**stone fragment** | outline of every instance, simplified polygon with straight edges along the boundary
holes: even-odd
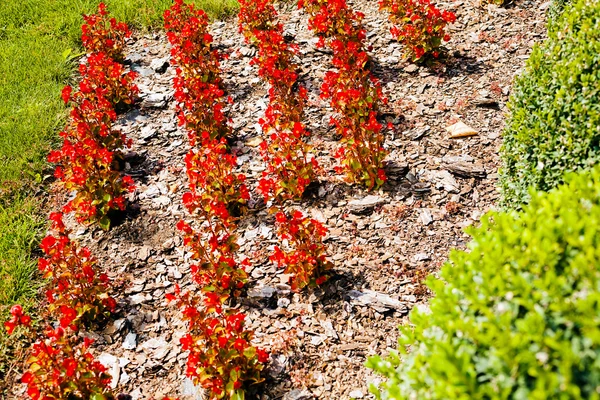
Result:
[[[98,361],[107,368],[107,372],[112,378],[110,385],[110,389],[115,389],[119,382],[120,376],[120,367],[118,359],[114,356],[108,353],[103,353],[98,357]]]
[[[412,63],[406,67],[405,66],[404,71],[408,73],[412,73],[418,70],[419,67],[416,64]]]
[[[296,389],[294,389],[283,396],[282,400],[309,400],[313,399],[313,397],[311,393],[307,391]]]
[[[409,312],[407,306],[399,301],[385,294],[369,290],[365,290],[361,292],[357,290],[349,290],[348,295],[349,299],[354,303],[359,305],[368,306],[381,313],[391,310],[394,310],[403,313]]]
[[[140,133],[140,137],[145,140],[149,139],[156,136],[158,132],[156,128],[152,125],[148,125],[143,128],[142,129]]]
[[[169,66],[169,59],[170,58],[167,57],[163,58],[155,59],[151,62],[150,67],[152,69],[157,73],[161,74],[165,73]]]
[[[319,346],[326,338],[326,336],[322,335],[316,335],[311,337],[311,344],[315,346]]]
[[[277,302],[277,306],[282,308],[286,308],[290,305],[291,301],[289,299],[284,297],[285,298],[279,298]]]
[[[144,98],[141,104],[142,107],[147,108],[156,108],[161,109],[165,107],[167,103],[167,96],[163,93],[151,93]]]
[[[466,137],[473,136],[478,134],[478,132],[461,121],[445,128],[450,133],[450,138],[461,138]]]
[[[183,381],[181,385],[181,394],[184,396],[189,396],[193,400],[204,400],[204,390],[202,387],[194,385],[193,381],[186,377]]]
[[[455,175],[467,178],[484,178],[488,175],[485,169],[481,164],[476,163],[472,157],[468,156],[447,156],[442,159],[443,162],[442,166],[450,172]]]
[[[137,336],[135,333],[131,332],[126,335],[124,342],[123,340],[123,342],[122,347],[127,350],[134,350],[137,346]]]
[[[387,201],[385,199],[379,196],[373,195],[369,195],[361,199],[351,200],[348,204],[351,212],[358,215],[371,213],[376,206],[383,204]]]
[[[445,170],[439,171],[431,171],[431,174],[436,184],[436,188],[443,188],[446,192],[453,193],[459,193],[460,189],[460,185],[452,175],[451,173]]]
[[[422,224],[426,226],[432,223],[433,222],[433,218],[430,211],[426,209],[424,209],[419,216],[419,218]]]
[[[275,297],[276,289],[272,287],[266,286],[261,287],[256,287],[249,289],[247,295],[248,295],[247,299],[250,304],[260,307],[270,307],[275,304]]]
[[[421,261],[426,261],[431,260],[431,258],[428,254],[424,253],[419,253],[414,256],[414,260],[418,262]]]

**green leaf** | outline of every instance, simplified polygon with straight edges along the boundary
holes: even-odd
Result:
[[[111,222],[109,217],[105,215],[105,216],[101,218],[98,222],[99,226],[104,230],[107,231],[111,228],[110,227]]]

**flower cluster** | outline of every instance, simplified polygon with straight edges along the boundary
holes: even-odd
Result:
[[[65,328],[69,326],[87,325],[100,322],[114,312],[116,305],[116,301],[108,295],[108,277],[98,272],[96,261],[87,248],[81,248],[69,238],[69,231],[65,227],[61,213],[52,213],[50,217],[52,224],[51,228],[53,232],[43,239],[40,246],[46,257],[38,259],[38,266],[44,278],[49,280],[49,288],[45,292],[49,305],[49,311],[54,315],[58,315],[60,325]]]
[[[220,219],[227,220],[239,216],[245,212],[247,207],[247,202],[250,198],[250,194],[245,184],[246,176],[242,174],[235,174],[233,170],[238,162],[236,156],[228,151],[225,139],[211,139],[207,137],[203,140],[202,149],[192,150],[186,155],[186,168],[189,181],[190,193],[186,195],[195,202],[187,201],[186,204],[190,212],[194,213],[197,207],[192,205],[201,201],[214,203],[227,209],[228,215],[221,214]]]
[[[270,84],[269,95],[270,102],[264,117],[259,121],[266,138],[260,147],[263,158],[267,164],[267,169],[259,183],[258,189],[267,199],[271,197],[300,199],[308,185],[316,179],[316,170],[318,166],[315,158],[309,155],[310,149],[306,141],[310,134],[302,122],[307,95],[307,90],[299,84],[297,68],[292,59],[297,50],[297,46],[288,44],[284,38],[282,24],[277,22],[277,15],[271,0],[262,0],[256,1],[240,0],[240,28],[249,43],[254,43],[258,48],[258,56],[251,62],[259,65],[259,75]]]
[[[184,319],[188,324],[188,332],[180,341],[184,351],[189,351],[186,370],[186,375],[194,380],[208,390],[210,399],[244,399],[244,385],[261,383],[264,379],[259,375],[269,356],[266,352],[251,345],[253,335],[252,331],[244,329],[245,315],[233,309],[224,310],[221,301],[217,296],[208,294],[202,299],[190,292],[181,293],[177,287],[174,295],[168,295],[168,299],[176,302],[183,312]]]
[[[52,213],[50,217],[52,234],[47,235],[42,241],[40,246],[47,257],[39,259],[39,268],[45,278],[49,279],[50,288],[46,292],[50,315],[58,320],[56,324],[47,326],[40,337],[32,344],[29,357],[26,362],[27,368],[20,381],[27,385],[27,395],[34,400],[57,399],[87,400],[92,399],[114,400],[114,396],[109,390],[111,376],[106,373],[106,368],[87,351],[93,340],[77,335],[80,327],[101,321],[114,311],[117,302],[107,294],[107,275],[97,273],[95,262],[88,249],[78,247],[68,236],[69,232],[64,226],[61,213]],[[30,326],[31,317],[23,313],[21,305],[15,305],[10,310],[12,318],[3,325],[11,335],[17,326]]]
[[[193,251],[194,259],[198,262],[193,271],[195,281],[206,291],[212,292],[225,301],[231,294],[236,295],[247,278],[243,266],[236,263],[237,239],[234,233],[236,219],[245,212],[250,195],[245,183],[245,175],[232,172],[238,162],[235,156],[229,152],[225,136],[229,135],[230,130],[223,112],[219,59],[220,55],[209,46],[213,39],[208,33],[208,18],[204,12],[179,0],[164,13],[165,27],[172,46],[172,60],[178,64],[177,75],[174,81],[176,96],[180,106],[179,115],[188,130],[191,146],[197,146],[186,155],[186,169],[189,181],[189,192],[184,194],[183,201],[190,214],[199,218],[202,223],[198,232],[194,231],[190,225],[182,221],[178,226],[185,236],[186,242]]]
[[[82,43],[89,53],[104,53],[110,58],[118,61],[122,61],[124,57],[123,52],[125,44],[125,40],[131,36],[131,32],[126,24],[122,22],[117,22],[115,18],[110,17],[108,12],[104,3],[99,3],[97,14],[87,15],[83,16],[85,22],[82,26]]]
[[[278,210],[275,215],[279,237],[287,241],[288,245],[292,250],[283,252],[277,245],[269,259],[279,266],[285,268],[285,273],[291,275],[290,284],[293,290],[297,291],[310,284],[320,285],[328,279],[327,273],[333,266],[326,258],[326,251],[322,241],[328,230],[317,220],[305,217],[302,212],[297,210],[288,215]]]
[[[32,345],[31,354],[27,361],[28,368],[21,378],[21,382],[27,385],[27,395],[34,400],[57,399],[88,400],[93,399],[114,400],[115,396],[110,392],[109,386],[112,378],[101,363],[95,359],[88,349],[94,341],[85,337],[82,341],[72,330],[61,327],[54,328],[47,326],[42,337]]]
[[[331,120],[345,145],[336,152],[336,157],[341,159],[343,167],[337,171],[345,170],[349,181],[363,184],[369,189],[379,188],[387,178],[382,166],[386,153],[383,147],[382,125],[377,120],[379,102],[385,103],[379,82],[373,77],[368,67],[370,59],[364,48],[363,43],[367,35],[361,23],[363,15],[348,8],[345,0],[299,0],[299,7],[303,7],[309,14],[309,27],[319,35],[320,39],[319,45],[328,44],[333,52],[333,64],[336,70],[327,72],[322,88],[322,97],[330,99],[331,105],[339,116]]]
[[[279,31],[280,25],[277,20],[277,13],[273,5],[273,0],[259,0],[255,1],[247,0],[240,0],[240,11],[238,15],[239,25],[239,32],[242,33],[248,42],[256,44],[259,40],[256,36],[256,32],[264,32]]]
[[[225,139],[232,133],[224,114],[224,93],[220,76],[219,53],[211,49],[212,38],[208,32],[208,19],[205,13],[180,0],[176,0],[172,7],[165,12],[165,28],[172,47],[172,60],[178,64],[177,75],[174,81],[180,123],[186,126],[192,149],[185,158],[190,191],[184,194],[183,202],[189,213],[198,219],[198,229],[182,220],[176,226],[183,233],[185,245],[191,249],[195,263],[191,269],[193,281],[203,290],[201,294],[191,292],[181,293],[177,287],[175,294],[166,296],[169,301],[176,301],[188,324],[188,334],[181,339],[182,348],[189,352],[186,375],[205,388],[211,399],[232,398],[244,398],[244,384],[262,382],[260,374],[268,355],[250,344],[252,332],[243,329],[244,316],[224,307],[228,300],[239,296],[248,276],[245,270],[248,260],[236,261],[236,254],[239,248],[235,231],[237,219],[245,212],[250,195],[245,183],[245,175],[232,172],[237,163],[235,155],[230,153]]]
[[[14,329],[19,326],[29,326],[31,322],[31,317],[23,313],[22,305],[15,305],[10,308],[11,319],[5,322],[4,325],[9,335],[13,333]]]
[[[196,263],[192,268],[193,279],[206,292],[210,292],[216,295],[224,302],[231,296],[238,296],[241,288],[248,278],[245,269],[247,261],[239,263],[234,259],[238,248],[235,230],[237,218],[245,212],[250,195],[244,183],[245,175],[232,173],[237,160],[235,156],[227,152],[225,141],[206,138],[203,143],[203,148],[199,150],[191,150],[186,157],[186,166],[190,191],[183,195],[183,202],[189,213],[197,218],[202,222],[198,230],[194,230],[191,226],[183,221],[178,222],[178,228],[184,235],[184,242],[192,251],[192,256]]]
[[[79,69],[81,80],[79,86],[79,90],[73,98],[69,99],[67,91],[71,92],[71,89],[63,89],[63,99],[66,104],[68,100],[72,100],[76,104],[82,104],[85,99],[91,102],[97,102],[101,99],[106,100],[118,109],[123,109],[125,106],[133,104],[139,91],[137,87],[133,82],[138,73],[132,71],[126,72],[122,64],[109,57],[106,53],[101,52],[99,53],[92,53],[88,55],[86,64],[80,64]]]
[[[58,164],[54,174],[66,189],[75,192],[75,197],[64,208],[65,212],[75,211],[78,222],[83,223],[97,222],[104,230],[110,227],[110,211],[125,209],[125,194],[134,190],[133,182],[130,177],[120,175],[119,170],[119,161],[123,158],[120,149],[125,145],[130,145],[130,141],[120,132],[112,128],[117,116],[115,108],[133,103],[138,90],[133,81],[137,75],[133,72],[126,72],[123,66],[108,55],[122,56],[123,37],[127,36],[121,23],[108,23],[109,27],[114,26],[115,32],[105,26],[104,19],[108,18],[105,7],[101,4],[97,15],[86,17],[87,24],[82,25],[88,52],[87,63],[79,65],[82,78],[75,94],[72,87],[66,86],[62,92],[63,102],[72,106],[67,126],[59,135],[64,139],[61,149],[51,152],[48,157],[49,162]],[[103,52],[110,48],[111,52]]]
[[[391,29],[392,35],[396,38],[404,45],[409,57],[414,61],[420,60],[427,56],[438,58],[442,41],[449,41],[450,37],[446,32],[446,24],[455,22],[456,18],[454,13],[447,11],[441,11],[429,0],[381,0],[379,4],[381,10],[386,10],[389,14],[389,19],[394,25]]]
[[[209,19],[205,12],[185,3],[181,0],[175,0],[173,6],[164,12],[164,26],[167,33],[167,38],[172,46],[171,53],[172,59],[178,66],[176,70],[177,77],[174,81],[175,97],[178,102],[178,116],[180,124],[186,126],[192,145],[202,141],[202,137],[208,135],[212,139],[219,139],[229,137],[231,132],[227,119],[224,114],[225,98],[220,70],[221,54],[210,46],[214,38],[208,33]]]
[[[216,296],[223,304],[232,296],[236,297],[240,294],[240,290],[247,280],[247,274],[245,268],[248,264],[247,260],[238,263],[235,258],[235,254],[239,247],[237,243],[237,236],[233,233],[231,226],[217,220],[212,222],[208,233],[195,231],[187,222],[180,221],[177,226],[184,236],[184,244],[192,250],[192,257],[196,262],[191,268],[193,279],[202,289],[206,293]]]

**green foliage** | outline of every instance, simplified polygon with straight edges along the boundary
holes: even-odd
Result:
[[[569,176],[566,184],[550,192],[531,192],[531,202],[520,212],[487,214],[480,227],[469,231],[473,238],[468,251],[454,251],[441,272],[442,281],[429,277],[428,285],[435,293],[428,313],[415,310],[410,315],[415,328],[401,327],[400,352],[392,352],[385,361],[378,357],[370,358],[368,365],[390,379],[383,384],[381,398],[390,399],[600,399],[600,247],[600,167],[591,171]],[[410,352],[405,356],[405,346],[411,346]]]
[[[516,79],[509,107],[511,115],[504,133],[504,144],[501,152],[504,166],[501,172],[501,182],[504,206],[517,207],[528,201],[528,187],[533,186],[538,189],[546,191],[561,183],[565,172],[593,166],[600,160],[600,0],[580,0],[557,17],[549,26],[549,37],[543,45],[535,47],[527,63],[525,74]]]
[[[551,23],[558,18],[568,5],[571,4],[571,0],[552,0],[552,2],[548,10],[548,17],[549,23]]]

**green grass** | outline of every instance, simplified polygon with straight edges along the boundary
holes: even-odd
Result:
[[[35,250],[45,223],[45,209],[38,189],[43,186],[44,175],[51,174],[51,167],[46,164],[45,156],[52,145],[57,145],[57,132],[64,123],[65,109],[60,100],[60,91],[65,84],[72,82],[76,65],[70,55],[81,53],[80,34],[82,14],[95,12],[99,0],[28,0],[8,1],[0,0],[0,320],[6,318],[10,305],[18,302],[32,306],[39,286],[36,275]],[[172,4],[172,0],[106,0],[107,7],[113,16],[139,29],[152,29],[162,27],[162,12]],[[213,17],[222,17],[237,9],[237,0],[195,0],[196,4],[207,11]],[[3,374],[6,370],[11,347],[2,329],[0,336],[0,393],[2,393]]]

